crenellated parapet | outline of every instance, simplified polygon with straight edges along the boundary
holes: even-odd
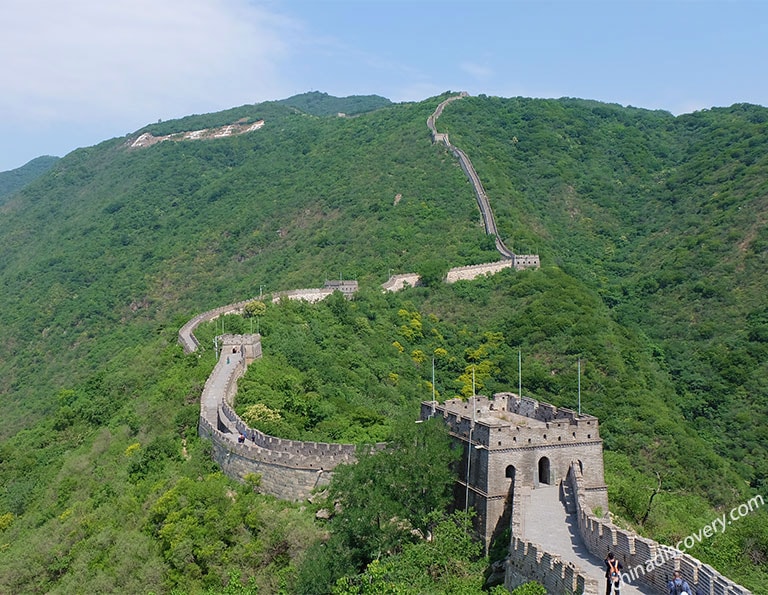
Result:
[[[527,582],[534,580],[543,585],[548,593],[567,594],[598,595],[602,593],[601,585],[575,565],[560,558],[546,551],[538,545],[513,536],[506,562],[505,587],[511,591]]]
[[[229,404],[223,402],[220,413],[231,423],[238,433],[244,435],[247,443],[269,451],[274,454],[295,455],[312,461],[312,466],[323,466],[330,469],[340,462],[349,462],[355,460],[356,446],[352,444],[330,443],[290,440],[272,436],[250,427],[238,416]]]
[[[604,559],[612,551],[622,564],[624,582],[631,584],[644,583],[657,592],[665,592],[675,570],[679,570],[688,583],[701,595],[752,595],[749,590],[725,577],[710,566],[687,554],[674,548],[640,536],[631,531],[617,527],[608,518],[595,515],[589,501],[589,492],[578,464],[573,464],[568,475],[568,482],[575,501],[578,530],[581,538],[589,551],[600,559]]]
[[[391,292],[400,291],[408,287],[417,287],[420,283],[420,275],[416,273],[410,273],[406,274],[402,274],[392,275],[382,286],[382,290]]]
[[[514,490],[534,489],[543,485],[556,485],[566,477],[572,462],[577,461],[584,473],[590,504],[607,510],[608,504],[603,465],[602,446],[597,418],[565,408],[560,408],[509,392],[502,392],[491,397],[476,395],[465,400],[458,398],[446,400],[443,404],[433,401],[422,402],[421,419],[439,417],[448,427],[449,433],[462,447],[463,455],[457,469],[456,507],[475,507],[475,527],[488,544],[507,527],[512,526],[514,532],[515,504]]]
[[[340,291],[346,297],[350,297],[358,290],[358,283],[354,280],[326,281],[323,288],[313,288],[292,290],[263,295],[246,300],[223,306],[198,314],[181,327],[178,333],[178,341],[186,353],[191,353],[197,350],[200,345],[194,334],[195,329],[201,324],[213,321],[221,316],[232,314],[242,314],[246,305],[254,301],[261,301],[268,298],[275,304],[282,299],[301,300],[313,303],[325,299],[336,291]]]
[[[212,309],[195,316],[182,326],[178,333],[178,341],[186,353],[191,353],[196,351],[200,345],[198,340],[193,333],[200,324],[210,322],[222,316],[230,314],[242,314],[246,305],[251,302],[260,298],[251,298],[250,300],[246,300]]]
[[[483,275],[492,275],[505,269],[514,267],[514,262],[511,258],[496,262],[452,268],[448,273],[446,277],[446,283],[453,283],[460,280],[472,280]]]
[[[199,435],[211,441],[213,458],[227,475],[241,481],[254,474],[261,475],[260,490],[283,499],[296,501],[307,499],[313,490],[328,483],[335,467],[342,463],[355,462],[356,445],[289,440],[271,436],[248,426],[237,414],[232,406],[235,399],[238,381],[245,373],[249,364],[262,356],[260,335],[223,335],[218,337],[221,342],[221,354],[203,390],[201,397],[201,410],[198,431]]]
[[[433,409],[441,414],[453,433],[458,436],[467,437],[473,430],[473,443],[489,448],[504,449],[564,445],[580,443],[590,443],[601,444],[598,419],[593,416],[579,413],[567,408],[560,408],[509,392],[497,393],[491,398],[479,394],[466,400],[458,398],[446,400],[444,404],[422,403],[422,417],[431,415]]]

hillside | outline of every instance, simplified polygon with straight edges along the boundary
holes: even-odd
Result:
[[[291,97],[278,102],[293,107],[305,113],[317,116],[335,116],[339,114],[351,116],[360,114],[391,105],[388,99],[376,95],[362,96],[353,96],[342,98],[337,98],[321,92],[310,92]]]
[[[41,156],[30,161],[21,167],[8,171],[0,172],[0,205],[4,201],[5,197],[19,190],[33,180],[49,170],[58,161],[59,157],[47,156]]]
[[[614,320],[645,335],[657,361],[675,387],[674,401],[690,424],[736,466],[754,488],[765,489],[768,437],[766,433],[768,350],[764,334],[766,315],[763,277],[766,271],[766,223],[768,212],[768,112],[760,106],[740,105],[679,116],[574,100],[536,102],[522,99],[507,101],[480,98],[457,103],[441,122],[455,142],[473,146],[470,156],[494,201],[501,233],[524,238],[541,229],[535,241],[541,252],[599,292]]]
[[[257,578],[264,592],[277,592],[276,580],[290,581],[305,549],[321,531],[306,511],[266,500],[216,474],[195,431],[199,395],[213,355],[184,356],[175,342],[177,328],[196,313],[265,292],[320,285],[324,278],[356,278],[368,293],[349,322],[365,340],[363,318],[369,321],[370,343],[346,346],[366,383],[399,367],[408,383],[398,407],[418,401],[424,378],[409,362],[386,363],[385,346],[402,337],[400,311],[417,315],[456,352],[443,395],[459,394],[462,366],[475,357],[490,361],[485,386],[490,392],[516,386],[518,349],[524,354],[523,383],[526,393],[558,405],[574,405],[576,359],[584,361],[583,407],[600,418],[613,504],[629,523],[640,522],[658,471],[666,487],[645,530],[664,540],[685,534],[719,507],[731,506],[764,485],[766,474],[766,361],[768,317],[764,300],[768,109],[744,104],[681,116],[572,99],[544,100],[472,97],[453,102],[437,123],[470,157],[489,195],[501,237],[512,250],[540,253],[543,269],[470,283],[422,288],[383,299],[376,288],[393,272],[428,271],[498,259],[493,240],[485,236],[472,190],[452,155],[431,141],[424,122],[444,96],[410,104],[369,103],[353,118],[338,118],[361,102],[311,95],[164,122],[68,155],[0,207],[0,279],[5,303],[0,311],[0,395],[5,403],[0,448],[0,592],[65,592],[76,584],[91,591],[106,585],[200,592],[238,571]],[[700,552],[748,585],[766,585],[767,524],[763,515]],[[262,120],[262,128],[235,136],[129,147],[144,132],[157,136]],[[344,337],[330,314],[287,314],[273,328],[317,327],[313,347],[325,344],[322,329]],[[156,529],[170,517],[179,520],[173,529]],[[226,514],[225,535],[212,520]],[[370,383],[344,389],[364,395]],[[323,375],[323,370],[296,369],[296,374]]]

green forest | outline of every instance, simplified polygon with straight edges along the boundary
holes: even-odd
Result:
[[[665,543],[674,543],[729,509],[766,490],[768,479],[768,307],[764,298],[768,251],[768,108],[743,104],[680,115],[575,99],[468,97],[449,104],[437,124],[470,157],[488,194],[502,241],[517,253],[539,253],[542,267],[447,285],[439,281],[448,268],[498,260],[493,239],[485,235],[472,188],[449,150],[431,142],[425,120],[449,93],[417,103],[394,104],[378,96],[341,98],[315,93],[160,123],[70,154],[34,173],[0,199],[0,281],[2,285],[0,379],[3,413],[0,441],[0,592],[17,593],[481,593],[490,563],[504,557],[504,543],[494,544],[487,558],[471,536],[471,517],[449,511],[454,451],[438,424],[415,425],[420,401],[471,395],[471,370],[481,395],[516,389],[521,353],[523,394],[560,406],[575,407],[579,360],[583,410],[600,418],[610,502],[617,523]],[[221,305],[341,277],[359,280],[360,292],[349,302],[337,294],[318,304],[268,301],[257,321],[265,353],[240,382],[236,407],[254,426],[286,438],[389,445],[337,470],[329,490],[304,503],[287,503],[260,493],[258,475],[241,484],[223,477],[197,433],[200,393],[215,362],[212,325],[200,327],[201,352],[186,356],[176,341],[178,329],[195,314]],[[768,592],[768,514],[761,509],[689,552],[756,593]],[[265,127],[237,137],[127,148],[142,131],[158,135],[260,119]],[[380,287],[391,273],[421,272],[427,284],[386,295]],[[254,319],[226,316],[227,332],[250,331]]]
[[[54,166],[58,158],[51,156],[41,156],[30,161],[23,166],[9,171],[0,172],[0,205],[4,201],[6,197],[18,191]]]

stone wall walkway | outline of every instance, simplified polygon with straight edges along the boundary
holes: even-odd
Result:
[[[559,555],[563,560],[571,562],[579,567],[587,574],[598,581],[599,593],[604,593],[606,583],[603,562],[588,551],[579,535],[576,514],[567,512],[565,506],[560,500],[558,486],[542,485],[523,496],[523,507],[522,538],[537,544],[550,553]],[[621,590],[621,595],[651,595],[659,593],[645,585],[638,584],[624,584]]]

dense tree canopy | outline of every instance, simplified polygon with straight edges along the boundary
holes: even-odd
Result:
[[[493,239],[485,236],[472,189],[452,154],[431,142],[424,121],[445,96],[396,106],[373,96],[341,103],[319,94],[153,124],[134,134],[75,151],[1,201],[0,395],[4,404],[0,441],[0,592],[146,591],[169,592],[296,592],[308,576],[326,577],[326,588],[357,589],[362,577],[402,584],[432,545],[386,532],[366,550],[344,539],[343,515],[319,522],[309,510],[254,494],[259,478],[241,487],[218,474],[196,432],[200,392],[213,364],[212,329],[201,329],[201,352],[187,357],[176,344],[177,329],[197,312],[266,294],[253,318],[225,317],[226,332],[262,330],[266,357],[242,381],[238,407],[257,407],[253,422],[283,434],[372,444],[396,434],[395,418],[416,419],[421,399],[469,394],[473,369],[479,393],[517,389],[519,353],[523,393],[562,406],[575,406],[578,360],[582,365],[582,407],[600,418],[611,503],[619,521],[670,543],[765,487],[768,474],[768,312],[765,305],[768,109],[742,104],[679,116],[582,100],[472,97],[450,103],[437,124],[472,160],[489,196],[501,238],[513,251],[540,254],[543,268],[448,285],[437,282],[446,268],[497,260]],[[757,592],[767,591],[768,519],[759,512],[692,552]],[[265,127],[238,137],[129,149],[126,143],[142,131],[165,134],[262,119]],[[270,292],[321,285],[339,277],[358,279],[362,290],[351,303],[336,295],[323,305],[271,304]],[[422,505],[388,498],[386,491],[375,495],[386,513],[397,509],[412,529],[453,531],[462,522],[447,516],[424,523]],[[428,285],[384,295],[379,287],[392,273],[425,273]],[[385,465],[392,485],[420,481]],[[446,593],[463,577],[433,574]],[[663,484],[648,513],[647,497],[660,478]],[[469,551],[457,570],[478,564]],[[437,386],[430,382],[434,355]]]

